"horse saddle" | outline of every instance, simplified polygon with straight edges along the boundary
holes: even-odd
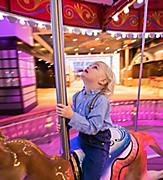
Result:
[[[119,176],[121,172],[122,169],[131,163],[131,161],[133,161],[136,155],[136,151],[135,150],[138,149],[138,145],[134,137],[131,135],[129,133],[124,127],[116,126],[114,126],[110,128],[111,134],[111,141],[110,146],[109,157],[107,161],[105,174],[104,174],[102,179],[107,179],[107,180],[115,178]],[[80,173],[82,173],[82,162],[85,155],[83,151],[80,148],[78,137],[74,137],[70,142],[71,152],[71,160],[74,171],[74,175],[76,176],[76,179],[79,179]]]

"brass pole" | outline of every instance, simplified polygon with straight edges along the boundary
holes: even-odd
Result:
[[[144,49],[145,45],[145,36],[147,21],[148,4],[148,0],[144,0],[145,5],[144,6],[144,21],[143,25],[142,40],[141,54],[140,65],[139,76],[138,89],[138,93],[136,105],[136,114],[134,123],[134,127],[135,131],[138,131],[138,124],[137,126],[138,120],[139,109],[140,99],[141,83],[142,78],[143,64]]]
[[[65,68],[64,53],[64,31],[63,27],[62,8],[62,1],[60,0],[51,0],[51,19],[52,25],[53,47],[54,53],[53,51],[54,59],[54,68],[55,72],[56,88],[57,99],[57,103],[61,103],[67,105],[67,101],[66,82]],[[66,119],[61,117],[58,117],[61,125],[61,145],[64,159],[68,160],[70,159],[69,150],[69,140],[68,129],[66,125]]]

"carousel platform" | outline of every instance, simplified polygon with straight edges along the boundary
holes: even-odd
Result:
[[[55,89],[38,89],[38,99],[39,105],[30,112],[22,115],[9,117],[1,116],[0,125],[0,130],[12,139],[17,138],[25,138],[30,140],[39,145],[41,149],[50,155],[54,154],[58,154],[60,151],[60,138],[56,130],[56,119],[57,117],[55,111],[56,98],[56,93]],[[159,145],[163,148],[163,141],[161,137],[163,137],[163,94],[162,89],[151,88],[147,87],[142,87],[142,90],[140,108],[138,124],[138,131],[148,132],[155,137]],[[137,87],[130,87],[116,86],[115,93],[111,100],[112,106],[112,118],[114,123],[125,127],[130,130],[133,130],[134,119],[133,115],[133,111],[135,108],[136,99],[137,95]],[[154,152],[150,149],[147,149],[148,153],[148,170],[163,170],[163,157],[160,157]],[[69,101],[71,104],[71,98],[73,93],[82,88],[81,82],[77,82],[70,88],[68,88],[68,93]],[[71,130],[70,135],[71,138],[76,136],[77,132],[75,130]]]

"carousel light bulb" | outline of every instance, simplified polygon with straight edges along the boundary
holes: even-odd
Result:
[[[137,38],[137,33],[133,33],[133,38]]]
[[[86,31],[87,30],[82,29],[81,32],[82,35],[85,35]]]
[[[129,7],[127,5],[124,9],[124,13],[126,14],[129,13]]]
[[[137,0],[138,5],[139,4],[141,4],[145,1],[143,0]]]
[[[116,33],[111,33],[111,37],[114,38],[115,34]]]
[[[21,19],[20,17],[19,22],[21,25],[25,25],[25,21],[22,17]]]
[[[0,20],[4,20],[4,16],[3,15],[5,14],[1,13],[0,14]]]
[[[38,25],[39,28],[44,28],[44,25],[43,24],[39,22]]]
[[[73,31],[74,30],[70,27],[68,27],[68,33],[72,33]]]
[[[122,38],[126,38],[126,33],[122,33]]]
[[[118,15],[116,15],[116,14],[112,17],[114,21],[118,21],[119,20]]]
[[[147,33],[145,33],[145,38],[148,38],[149,36],[149,34]]]
[[[97,31],[93,31],[94,36],[97,36],[98,32]]]
[[[156,35],[156,38],[160,38],[160,34],[158,32]]]

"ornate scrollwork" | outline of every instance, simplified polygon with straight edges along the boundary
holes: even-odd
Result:
[[[49,1],[50,0],[17,0],[17,2],[21,8],[27,11],[33,11],[41,5],[39,4],[42,4]]]
[[[150,17],[153,19],[158,26],[163,27],[163,12],[156,12],[156,11],[152,13]]]
[[[111,21],[111,24],[115,27],[121,27],[126,25],[124,24],[131,24],[133,26],[137,26],[138,22],[138,20],[137,16],[133,15],[127,15],[129,14],[125,15],[127,14],[122,14],[120,17],[118,22],[115,21]]]
[[[143,23],[143,19],[144,21],[143,16],[140,20],[136,15],[132,15],[126,14],[128,15],[123,14],[119,17],[119,21],[118,22],[114,21],[111,21],[111,25],[118,28],[120,27],[129,26],[136,26],[134,27],[138,26],[138,23],[142,25]],[[148,16],[147,23],[147,27],[156,26],[162,28],[163,26],[163,12],[157,12],[155,11],[151,13]]]
[[[91,9],[86,5],[81,4],[77,3],[72,6],[73,5],[65,5],[64,8],[64,17],[68,19],[70,19],[74,18],[75,14],[77,14],[81,19],[81,20],[87,24],[91,24],[97,17],[97,14],[94,13],[92,9]]]

